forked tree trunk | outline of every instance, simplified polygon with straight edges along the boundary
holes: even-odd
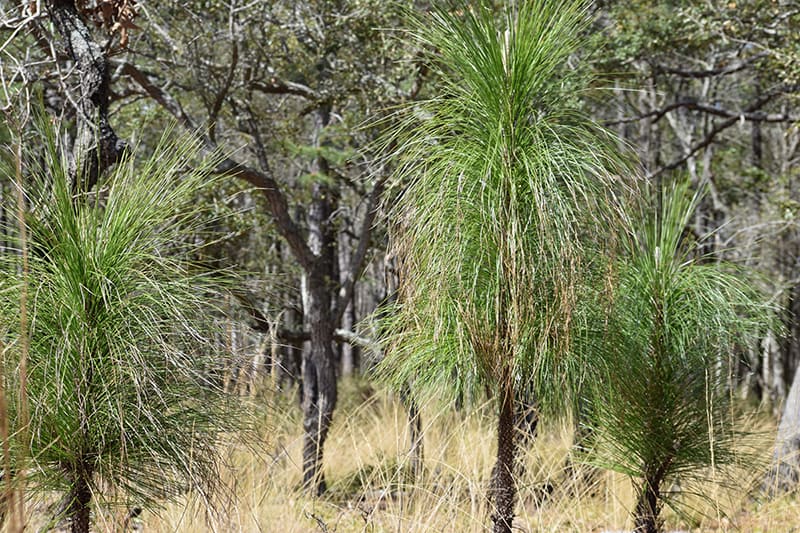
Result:
[[[501,393],[499,404],[498,429],[498,445],[496,462],[493,468],[490,484],[490,498],[493,508],[492,520],[493,524],[493,533],[511,533],[516,499],[516,488],[514,476],[517,448],[514,408],[514,390],[512,382],[508,379]]]
[[[646,479],[639,495],[635,512],[635,525],[634,529],[635,533],[660,533],[660,522],[659,517],[661,504],[660,499],[660,480],[656,479]]]

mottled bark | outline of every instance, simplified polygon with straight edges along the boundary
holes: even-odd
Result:
[[[126,144],[118,138],[111,126],[108,117],[110,90],[110,75],[108,61],[102,48],[93,38],[87,25],[71,0],[50,0],[49,5],[49,14],[54,25],[64,42],[69,57],[74,61],[76,74],[78,78],[76,105],[76,131],[70,164],[70,172],[75,190],[90,190],[95,184],[103,171],[118,161],[124,150]]]
[[[326,490],[322,467],[323,450],[337,400],[337,390],[335,361],[332,347],[334,328],[330,315],[330,299],[331,293],[325,276],[315,271],[307,279],[308,302],[307,319],[311,331],[310,350],[304,355],[302,397],[304,435],[303,456],[303,483],[305,488],[319,495]]]
[[[513,384],[507,379],[499,401],[498,430],[498,445],[496,462],[493,468],[490,484],[490,498],[493,508],[492,520],[493,524],[493,533],[511,533],[516,499],[516,487],[514,477],[517,449],[516,432],[514,410],[514,395]]]

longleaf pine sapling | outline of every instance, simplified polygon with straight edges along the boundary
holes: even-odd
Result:
[[[697,242],[687,228],[701,195],[691,191],[687,182],[670,185],[642,211],[615,268],[618,275],[613,302],[604,309],[595,329],[584,334],[596,365],[593,373],[601,377],[591,389],[588,421],[594,455],[591,459],[600,465],[628,475],[634,480],[638,497],[634,513],[636,533],[655,533],[661,530],[660,511],[665,503],[675,503],[675,497],[665,489],[675,480],[702,477],[707,467],[726,465],[735,460],[734,447],[737,436],[732,427],[727,369],[733,353],[744,347],[756,345],[770,314],[764,298],[753,288],[752,279],[746,280],[747,271],[719,261],[700,261]]]
[[[205,218],[196,200],[198,192],[213,181],[214,158],[200,162],[197,139],[170,140],[167,132],[152,157],[139,161],[126,157],[114,169],[95,194],[73,193],[64,156],[57,148],[55,132],[43,126],[44,153],[29,158],[26,190],[30,313],[27,391],[31,408],[27,444],[11,437],[12,460],[16,449],[25,445],[27,487],[34,495],[56,490],[64,494],[62,510],[74,533],[89,531],[92,509],[104,502],[148,508],[196,489],[210,502],[218,485],[220,459],[219,438],[224,431],[239,427],[239,407],[224,396],[218,374],[224,352],[214,336],[220,277],[193,263]],[[17,291],[21,289],[19,255],[12,250],[0,255],[0,339],[7,348],[19,345]],[[15,349],[6,349],[4,382],[12,425],[17,424],[19,398],[14,397],[19,377]]]
[[[619,195],[627,189],[623,179],[625,165],[616,153],[612,137],[580,111],[576,96],[589,81],[567,63],[583,43],[581,36],[589,23],[586,1],[512,1],[498,14],[492,2],[448,3],[433,8],[428,16],[417,18],[411,34],[426,53],[431,70],[437,77],[438,95],[410,106],[404,127],[396,136],[397,183],[402,190],[389,218],[394,225],[393,244],[401,265],[402,283],[395,308],[388,311],[384,324],[387,355],[381,370],[399,388],[410,382],[414,391],[445,391],[453,395],[490,393],[497,403],[498,450],[490,488],[494,532],[511,531],[516,497],[514,474],[517,445],[513,420],[515,394],[532,389],[539,409],[557,411],[572,390],[571,381],[580,375],[581,366],[570,352],[570,333],[581,280],[587,267],[583,241],[610,232],[621,215]]]

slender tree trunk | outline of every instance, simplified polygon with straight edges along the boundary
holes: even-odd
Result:
[[[511,533],[516,497],[516,487],[514,477],[517,447],[514,408],[514,389],[510,378],[505,381],[505,386],[501,394],[499,405],[498,428],[498,443],[497,458],[492,472],[490,490],[490,497],[494,510],[492,515],[493,527],[493,533]]]
[[[635,533],[659,533],[660,529],[659,517],[660,511],[660,481],[656,479],[646,479],[638,499],[635,514],[635,525],[634,529]]]
[[[423,459],[423,436],[421,419],[421,415],[417,403],[411,394],[409,385],[407,385],[400,391],[400,399],[406,410],[408,418],[408,422],[410,441],[409,453],[412,473],[416,480],[422,471]]]
[[[303,341],[296,338],[289,340],[275,339],[273,348],[274,352],[272,363],[272,373],[273,379],[279,389],[284,392],[295,391],[295,386],[302,383],[301,373],[303,354]],[[282,327],[287,331],[293,333],[303,333],[303,321],[302,302],[292,302],[292,296],[287,294],[285,298],[285,308],[282,318]],[[298,404],[302,403],[302,391],[298,395]]]
[[[343,343],[341,347],[341,376],[351,376],[357,373],[358,366],[358,358],[359,350],[358,346],[350,343]],[[343,315],[342,328],[349,331],[353,331],[357,322],[355,310],[355,292],[354,298],[349,302]]]
[[[308,322],[311,329],[310,349],[303,362],[303,417],[304,435],[303,458],[303,483],[305,488],[319,495],[326,491],[326,486],[322,470],[323,449],[332,420],[333,413],[337,400],[337,390],[335,360],[332,346],[334,329],[330,312],[330,292],[325,280],[310,276],[308,283],[308,297],[309,301]]]
[[[88,478],[88,473],[81,472],[74,475],[74,484],[68,496],[69,500],[67,517],[70,522],[70,529],[71,533],[89,533],[90,529],[90,522],[91,500],[92,496]]]

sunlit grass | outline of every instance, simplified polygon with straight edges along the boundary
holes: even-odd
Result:
[[[164,533],[176,531],[265,532],[481,532],[487,530],[489,509],[485,497],[496,446],[492,411],[489,404],[459,411],[432,403],[422,407],[425,453],[423,474],[415,481],[410,476],[408,451],[409,439],[406,415],[398,397],[360,380],[344,383],[342,405],[334,424],[327,448],[325,470],[331,484],[328,496],[312,499],[300,491],[302,438],[299,409],[284,398],[264,410],[261,450],[249,451],[234,447],[229,452],[237,469],[224,475],[237,500],[226,512],[208,516],[201,502],[191,497],[167,507],[159,515],[145,514],[139,522],[144,531]],[[520,531],[573,532],[631,531],[635,495],[627,476],[600,471],[590,485],[575,485],[566,478],[565,467],[573,435],[567,424],[541,428],[540,436],[524,454],[525,471],[519,479],[520,497],[515,525]],[[680,516],[665,508],[666,530],[714,532],[788,532],[800,519],[795,494],[764,503],[752,498],[751,493],[761,482],[762,471],[735,466],[728,472],[719,471],[704,489],[709,498],[690,497],[691,487],[683,486],[684,515]],[[757,435],[754,452],[767,456],[773,443],[775,424],[770,415],[754,414],[741,417],[739,423]],[[541,501],[542,489],[548,482],[557,485],[549,497]]]

